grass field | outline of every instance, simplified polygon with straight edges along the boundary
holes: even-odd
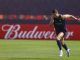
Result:
[[[64,56],[60,58],[58,55],[58,48],[55,41],[47,40],[49,41],[33,40],[35,41],[31,40],[0,40],[0,60],[80,60],[80,41],[66,41],[67,44],[71,50],[71,56],[69,57],[66,56],[66,53],[64,49],[63,48],[64,54]]]

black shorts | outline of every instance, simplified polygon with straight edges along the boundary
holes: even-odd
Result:
[[[63,32],[65,37],[67,35],[67,31],[65,30],[63,30],[59,31],[61,30],[57,31],[56,30],[56,35],[57,35],[62,32]]]

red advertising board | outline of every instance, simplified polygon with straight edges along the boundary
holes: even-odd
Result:
[[[16,25],[5,24],[1,25],[0,23],[0,38],[3,39],[43,39],[41,40],[49,39],[54,40],[56,35],[54,29],[54,27],[52,27],[47,24],[14,24]],[[68,32],[67,33],[66,38],[65,36],[66,39],[75,40],[80,40],[80,26],[75,24],[73,25],[67,25]]]

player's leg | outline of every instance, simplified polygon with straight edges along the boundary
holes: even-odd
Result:
[[[62,45],[62,47],[66,50],[67,54],[68,58],[70,54],[70,50],[64,42],[64,36],[61,41]]]
[[[59,48],[59,56],[62,56],[63,55],[62,46],[61,40],[64,35],[64,34],[65,33],[61,32],[57,35],[56,40],[57,38],[57,44]]]
[[[67,46],[64,42],[64,37],[62,37],[61,42],[62,46],[66,51],[68,48]]]

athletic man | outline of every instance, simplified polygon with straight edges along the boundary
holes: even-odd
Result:
[[[68,58],[70,54],[70,50],[64,42],[64,38],[66,34],[67,30],[66,32],[66,18],[71,18],[78,19],[72,15],[67,14],[61,15],[63,14],[59,14],[58,9],[57,11],[56,9],[52,11],[52,13],[51,20],[49,24],[53,26],[54,26],[56,33],[56,41],[59,48],[59,56],[62,57],[63,55],[62,46],[66,51]],[[47,17],[45,15],[44,17],[47,19]]]

